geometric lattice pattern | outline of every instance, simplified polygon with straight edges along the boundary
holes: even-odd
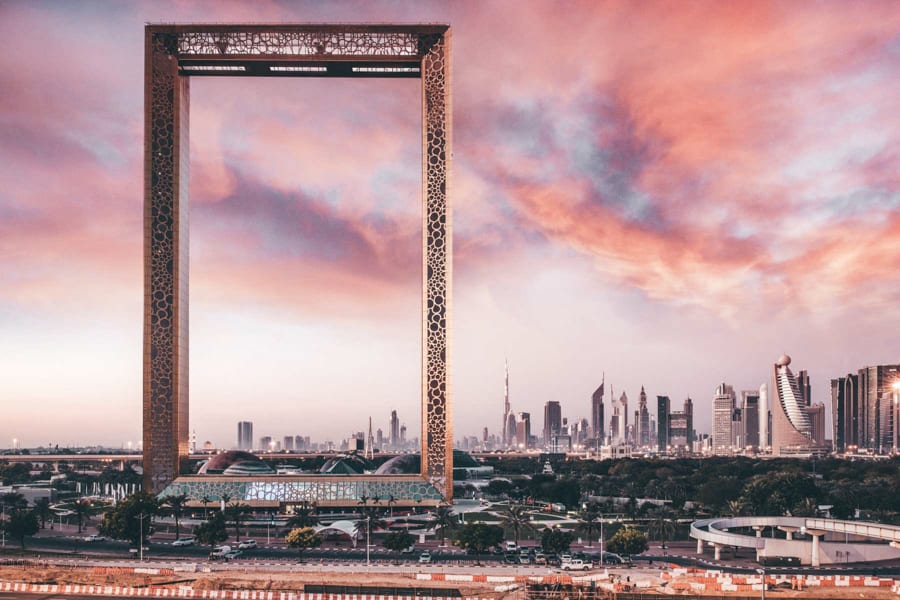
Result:
[[[215,504],[227,496],[229,500],[243,502],[253,506],[278,506],[286,503],[315,502],[322,506],[355,506],[361,498],[376,499],[385,506],[391,497],[393,506],[432,506],[443,502],[443,494],[420,477],[412,476],[384,476],[332,477],[320,475],[311,476],[229,477],[205,476],[201,477],[181,476],[161,492],[160,497],[183,494],[187,495],[192,504],[198,503],[204,497]]]
[[[450,31],[447,25],[147,25],[145,32],[145,81],[144,240],[145,244],[143,405],[145,490],[160,492],[175,481],[188,454],[188,289],[189,81],[191,76],[352,77],[413,77],[422,79],[423,165],[422,478],[448,500],[452,497],[452,454],[450,361],[450,326],[452,255],[449,177],[451,154]],[[361,482],[354,490],[368,489]]]

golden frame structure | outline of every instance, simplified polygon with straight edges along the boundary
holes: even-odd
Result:
[[[181,474],[189,452],[188,290],[189,286],[189,115],[190,77],[201,76],[333,77],[410,77],[422,80],[423,273],[422,300],[422,453],[420,482],[432,485],[448,502],[452,497],[452,446],[450,364],[450,337],[452,253],[449,177],[451,157],[450,26],[446,25],[360,25],[338,24],[261,25],[181,25],[155,24],[145,26],[144,254],[143,444],[144,490],[159,494]]]

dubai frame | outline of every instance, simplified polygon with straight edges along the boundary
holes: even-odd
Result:
[[[423,275],[422,300],[422,455],[420,476],[342,476],[339,483],[309,480],[315,476],[293,476],[291,481],[273,477],[266,481],[227,479],[218,488],[252,504],[272,503],[278,496],[309,500],[323,492],[348,501],[355,495],[372,497],[378,493],[431,504],[452,498],[452,449],[449,344],[452,255],[450,202],[448,190],[451,150],[450,27],[446,25],[367,25],[335,24],[263,25],[186,25],[152,24],[145,27],[144,256],[143,447],[144,489],[154,493],[218,494],[215,487],[183,472],[189,449],[188,407],[189,161],[189,78],[197,76],[338,77],[409,77],[422,79]]]

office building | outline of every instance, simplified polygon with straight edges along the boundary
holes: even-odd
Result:
[[[238,423],[238,433],[237,448],[238,450],[249,451],[253,449],[253,423],[248,421],[243,421]]]
[[[262,436],[259,441],[259,452],[269,452],[273,451],[274,447],[271,436]]]
[[[732,386],[722,383],[716,389],[712,405],[712,451],[716,454],[729,454],[733,451],[732,427],[735,405],[735,394]]]
[[[669,426],[670,400],[668,396],[657,396],[657,448],[659,452],[666,452],[669,444]]]
[[[679,411],[673,411],[669,416],[669,444],[673,451],[682,452],[691,452],[692,446],[694,440],[693,423],[693,406],[691,398],[687,397],[683,404],[683,410]]]
[[[290,452],[294,451],[294,436],[284,436],[283,441],[283,449]]]
[[[619,441],[622,443],[629,443],[630,441],[628,436],[629,432],[628,421],[628,400],[626,392],[624,390],[619,400],[621,406],[620,419],[618,427],[619,429]]]
[[[771,411],[769,410],[768,391],[768,384],[762,383],[759,389],[759,411],[758,415],[759,425],[759,436],[760,452],[763,452],[771,447]]]
[[[643,385],[640,392],[638,409],[635,413],[635,446],[646,447],[650,445],[650,417],[647,405],[647,396]]]
[[[530,447],[531,439],[530,413],[524,412],[520,412],[517,417],[516,424],[516,434],[515,438],[517,446],[521,449],[527,449]]]
[[[510,427],[510,417],[512,417],[509,396],[509,377],[508,362],[505,361],[504,394],[504,407],[503,420],[501,429],[502,437],[502,443],[505,448],[512,444],[512,439]]]
[[[562,423],[561,407],[559,401],[546,401],[544,409],[544,417],[543,440],[545,446],[551,446],[554,436],[561,435]]]
[[[894,446],[896,412],[894,405],[894,395],[900,391],[893,386],[900,385],[900,364],[861,367],[857,373],[831,380],[832,421],[835,450],[844,451],[855,451],[862,449],[877,453],[889,453]]]
[[[785,354],[780,357],[773,367],[772,438],[772,451],[774,456],[807,455],[812,453],[815,445],[812,436],[812,430],[807,409],[805,395],[808,385],[804,388],[795,376],[789,367],[792,358]]]
[[[759,424],[759,408],[760,396],[758,391],[741,391],[741,403],[743,426],[743,447],[754,450],[759,448],[760,429]]]
[[[603,396],[604,398],[605,374],[604,372],[600,385],[593,393],[591,401],[591,436],[602,441],[605,436],[604,425],[605,422]]]
[[[392,410],[390,420],[390,442],[391,448],[395,450],[400,448],[401,443],[400,432],[400,424],[396,409]]]

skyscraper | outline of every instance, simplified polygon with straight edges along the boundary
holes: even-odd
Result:
[[[757,390],[741,392],[742,397],[743,441],[744,446],[755,448],[759,447],[760,428],[759,425],[759,402],[760,398]]]
[[[554,437],[560,435],[562,424],[561,407],[559,401],[547,401],[544,410],[544,419],[543,438],[545,447],[552,447]]]
[[[712,405],[712,449],[714,454],[727,454],[731,452],[733,444],[732,435],[732,427],[733,413],[735,406],[735,394],[732,386],[722,383],[716,389]]]
[[[672,411],[669,416],[668,433],[668,444],[675,450],[682,450],[690,452],[693,441],[693,414],[692,401],[689,396],[684,402],[682,411]]]
[[[600,386],[594,392],[592,396],[591,411],[591,420],[592,436],[602,442],[604,435],[604,405],[603,401],[605,381],[605,373],[604,371]]]
[[[670,400],[668,396],[657,396],[657,448],[659,452],[666,452],[669,444],[669,426]]]
[[[391,410],[390,427],[390,446],[395,450],[400,448],[401,437],[400,436],[400,425],[396,410]]]
[[[759,389],[759,448],[761,452],[770,447],[771,443],[770,414],[768,396],[768,387],[766,383],[762,383]]]
[[[502,436],[502,442],[504,447],[510,446],[511,440],[509,433],[509,420],[510,412],[509,389],[509,377],[508,362],[505,360],[504,398],[504,404],[503,423],[501,428]]]
[[[622,408],[620,415],[619,430],[619,438],[622,443],[628,443],[628,400],[626,392],[624,390],[619,400]]]
[[[248,421],[243,421],[238,423],[238,435],[237,446],[238,450],[249,451],[253,449],[253,423]]]
[[[789,367],[792,358],[785,354],[778,359],[773,368],[774,394],[772,405],[772,441],[773,455],[778,456],[800,454],[808,454],[813,451],[812,429],[806,407],[804,394],[808,387],[802,387]]]
[[[530,413],[524,412],[519,412],[516,425],[516,442],[519,447],[523,449],[528,449],[530,446],[531,431],[530,424]]]
[[[894,384],[900,381],[900,363],[863,367],[855,374],[850,374],[831,381],[831,392],[835,449],[843,450],[861,448],[880,453],[889,451],[893,446],[895,411],[893,407]]]
[[[636,412],[635,425],[635,444],[644,447],[650,445],[650,417],[647,405],[647,396],[644,388],[642,385],[639,398],[639,406]]]

